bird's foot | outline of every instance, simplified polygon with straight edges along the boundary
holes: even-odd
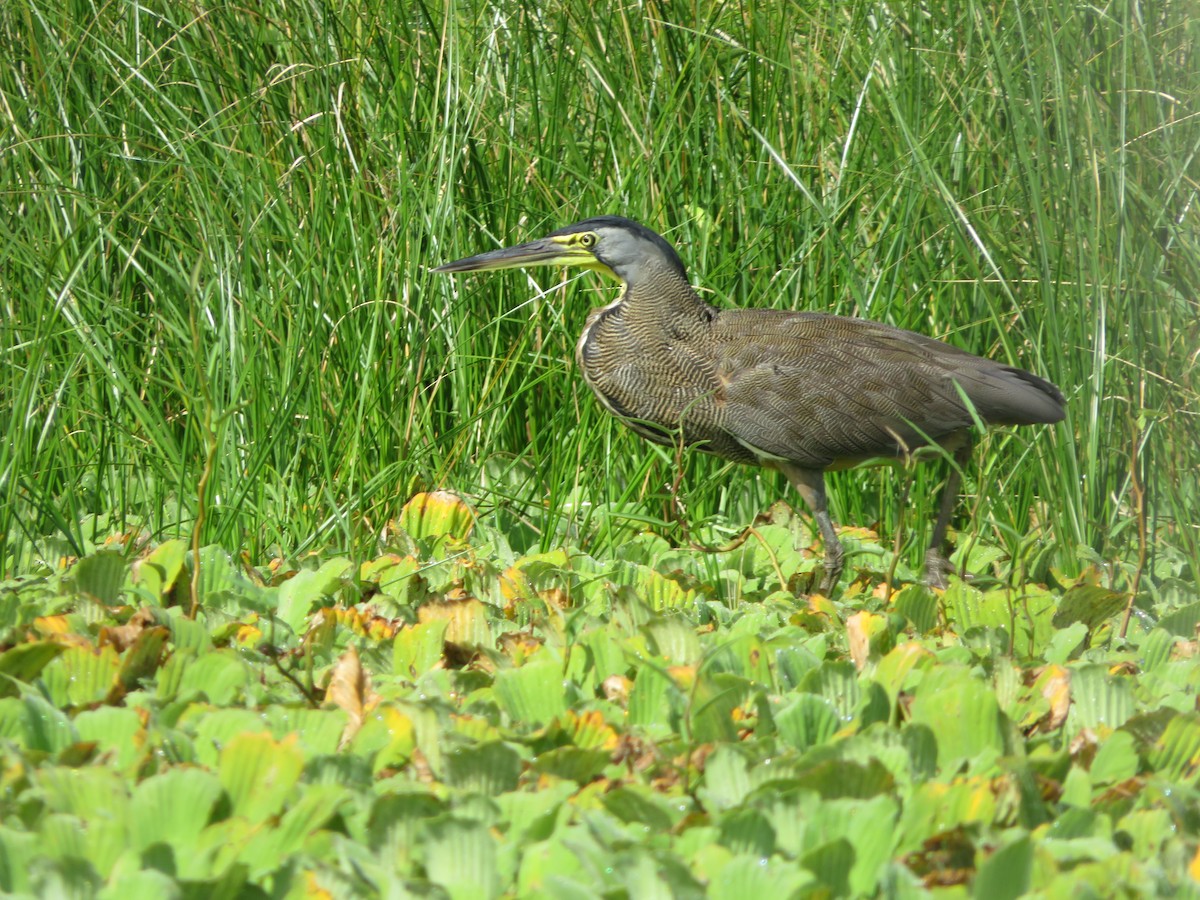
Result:
[[[844,550],[840,542],[835,541],[834,543],[827,545],[822,567],[823,573],[818,592],[825,597],[831,597],[833,591],[840,579],[844,565]]]
[[[947,588],[948,576],[955,571],[954,567],[940,551],[932,548],[926,551],[924,579],[925,584],[934,588],[943,589]]]

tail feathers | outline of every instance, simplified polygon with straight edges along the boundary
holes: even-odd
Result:
[[[1058,387],[1046,380],[1025,370],[1008,366],[991,366],[960,383],[981,418],[990,423],[1008,425],[1054,424],[1065,417],[1065,399]]]

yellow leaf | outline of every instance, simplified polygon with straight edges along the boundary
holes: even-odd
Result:
[[[475,516],[471,508],[457,495],[445,490],[416,494],[404,507],[400,515],[400,527],[415,540],[425,537],[450,537],[465,541],[473,528]]]
[[[473,596],[458,600],[449,600],[442,602],[431,601],[422,605],[418,611],[418,621],[422,623],[443,619],[448,622],[445,640],[451,643],[473,645],[490,644],[490,630],[487,623],[486,612],[482,603]]]
[[[69,624],[67,616],[61,615],[36,617],[34,620],[34,628],[43,634],[65,634],[69,633]]]
[[[695,682],[697,671],[695,666],[681,665],[668,667],[667,672],[677,687],[683,691],[689,691],[693,686]]]
[[[1058,729],[1066,719],[1069,709],[1071,696],[1070,685],[1070,674],[1064,667],[1054,664],[1045,666],[1034,685],[1051,707],[1043,730],[1050,731]]]
[[[808,601],[809,612],[816,615],[826,617],[833,621],[837,621],[837,615],[836,608],[831,600],[820,593],[815,593],[809,596]]]
[[[865,611],[860,611],[849,618],[846,625],[847,629],[850,654],[858,671],[863,671],[871,655],[871,641],[879,633],[887,628],[887,621],[883,616]]]
[[[569,709],[566,714],[566,730],[571,733],[574,745],[587,749],[597,749],[612,750],[618,745],[618,733],[605,722],[603,715],[599,710],[592,710],[580,715]]]

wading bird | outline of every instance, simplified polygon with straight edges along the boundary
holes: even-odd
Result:
[[[590,314],[576,348],[581,374],[603,406],[641,436],[666,445],[685,444],[733,461],[782,471],[813,513],[825,546],[821,592],[828,596],[840,577],[845,555],[827,509],[824,472],[883,457],[901,458],[933,443],[954,455],[925,562],[927,581],[943,587],[949,567],[941,551],[959,488],[961,468],[968,462],[974,417],[988,424],[1021,425],[1058,422],[1064,418],[1064,397],[1055,385],[1027,371],[977,356],[932,338],[872,321],[820,313],[761,309],[719,309],[703,301],[691,286],[681,258],[664,238],[642,225],[621,217],[600,215],[557,230],[539,240],[446,263],[433,271],[455,273],[541,265],[585,268],[614,277],[622,286],[616,300]]]

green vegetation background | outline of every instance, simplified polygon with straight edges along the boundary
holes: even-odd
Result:
[[[1200,24],[1189,3],[574,3],[268,2],[242,5],[10,0],[0,6],[0,643],[0,891],[16,896],[189,897],[708,897],[1196,895],[1200,876],[1200,593],[1200,303]],[[939,466],[833,475],[832,506],[853,554],[833,599],[808,594],[816,549],[780,477],[650,446],[605,415],[574,372],[573,348],[588,309],[608,301],[612,286],[549,270],[449,279],[428,268],[602,213],[627,214],[667,234],[713,303],[837,311],[891,322],[1045,374],[1068,395],[1065,423],[987,436],[968,475],[956,543],[978,578],[935,593],[913,583]],[[724,553],[693,553],[688,534],[717,543],[763,514],[751,541]]]
[[[10,574],[118,529],[142,529],[158,540],[202,529],[202,542],[242,548],[253,558],[329,546],[360,554],[417,487],[455,488],[527,529],[517,542],[548,549],[572,534],[602,552],[632,517],[666,518],[675,462],[606,418],[573,371],[572,349],[587,312],[612,292],[589,275],[562,288],[554,271],[452,280],[428,274],[430,264],[522,240],[595,213],[625,213],[667,234],[713,302],[834,311],[888,321],[1033,369],[1061,385],[1070,401],[1067,422],[992,443],[973,494],[977,533],[1020,557],[1077,571],[1088,547],[1101,561],[1136,559],[1141,544],[1175,574],[1200,563],[1200,436],[1195,369],[1200,327],[1196,185],[1200,72],[1186,3],[1078,7],[1040,4],[620,4],[422,3],[110,4],[18,2],[0,12],[3,144],[0,148],[4,440],[0,446],[1,569]],[[783,479],[689,455],[682,491],[693,524],[717,515],[737,529],[785,491]],[[899,477],[884,470],[834,477],[835,519],[895,531]],[[923,511],[938,473],[918,471],[912,497]]]

